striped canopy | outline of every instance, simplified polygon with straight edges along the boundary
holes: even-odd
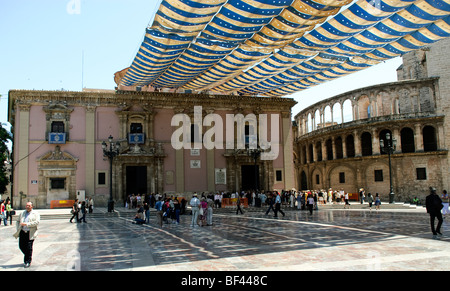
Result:
[[[196,91],[208,90],[222,94],[238,94],[279,97],[289,95],[326,81],[358,71],[381,62],[427,46],[450,35],[450,0],[229,0],[163,0],[155,16],[153,24],[147,28],[145,37],[135,59],[118,84],[125,86],[151,86],[161,88],[179,88]]]

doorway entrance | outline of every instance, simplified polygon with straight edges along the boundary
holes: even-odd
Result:
[[[242,190],[244,191],[251,190],[255,189],[255,184],[258,190],[260,188],[259,179],[259,166],[257,165],[242,165],[241,168],[241,180]]]
[[[135,195],[140,194],[146,194],[147,192],[147,167],[145,166],[127,166],[126,169],[126,195],[135,194]]]

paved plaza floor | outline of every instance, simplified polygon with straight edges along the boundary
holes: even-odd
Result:
[[[307,211],[287,210],[285,217],[274,218],[264,214],[264,210],[248,212],[237,216],[233,212],[214,214],[214,226],[190,227],[191,215],[182,215],[180,224],[164,224],[162,228],[157,226],[155,213],[152,212],[150,225],[133,225],[133,213],[124,211],[117,217],[96,216],[87,218],[88,223],[69,223],[68,218],[47,217],[43,214],[39,229],[40,233],[34,244],[33,262],[30,268],[23,269],[23,256],[18,247],[18,242],[12,235],[16,227],[0,225],[0,242],[2,253],[0,257],[0,270],[38,271],[45,270],[86,270],[197,271],[266,271],[337,270],[341,271],[362,270],[448,270],[450,263],[450,230],[448,218],[443,225],[443,237],[439,240],[431,239],[429,217],[424,210],[406,210],[322,209],[310,216]],[[36,210],[44,213],[50,210]]]

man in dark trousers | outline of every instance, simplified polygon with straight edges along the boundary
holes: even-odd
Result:
[[[26,210],[21,213],[17,222],[16,232],[14,235],[15,239],[19,238],[19,247],[24,255],[24,267],[29,268],[32,260],[33,244],[38,234],[38,226],[40,222],[40,217],[39,213],[33,210],[33,202],[27,202],[26,206]]]
[[[430,216],[430,220],[431,228],[433,235],[433,239],[439,239],[439,236],[442,236],[440,229],[443,222],[443,220],[441,210],[443,206],[441,198],[437,195],[436,190],[435,188],[430,187],[430,193],[426,198],[426,206],[427,212]],[[436,229],[434,225],[435,219],[436,218],[438,219],[438,223]]]

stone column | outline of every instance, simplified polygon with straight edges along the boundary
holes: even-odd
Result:
[[[326,161],[328,157],[327,156],[326,141],[326,139],[322,139],[321,142],[322,158],[323,161]]]
[[[423,136],[421,128],[421,125],[418,123],[419,124],[415,124],[414,137],[416,148],[416,152],[422,152],[424,151]]]
[[[380,155],[380,149],[379,136],[377,134],[377,130],[378,129],[374,128],[372,130],[372,155]]]
[[[357,131],[355,130],[353,134],[354,134],[355,153],[355,157],[361,157],[362,155],[361,140],[359,135]]]
[[[392,138],[395,139],[396,139],[397,143],[396,144],[396,148],[395,153],[400,153],[402,152],[401,137],[400,133],[399,128],[394,128],[392,134],[393,134]]]

